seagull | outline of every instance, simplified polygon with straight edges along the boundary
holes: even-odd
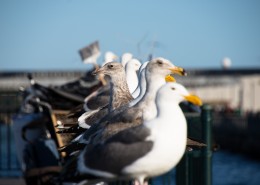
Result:
[[[185,100],[197,105],[201,105],[201,100],[197,96],[189,94],[185,87],[177,83],[167,83],[161,87],[158,91],[156,98],[157,115],[153,120],[145,121],[141,125],[127,129],[116,134],[104,141],[94,144],[87,145],[83,151],[75,158],[74,163],[76,163],[76,176],[77,175],[83,179],[89,175],[95,176],[102,181],[107,181],[121,179],[136,179],[140,185],[144,184],[146,179],[164,174],[176,166],[182,157],[186,149],[187,131],[187,123],[184,115],[179,105],[180,102]],[[73,174],[69,173],[64,177],[68,178],[72,177],[75,173]],[[72,167],[67,169],[71,171]]]
[[[109,88],[107,87],[103,87],[97,91],[92,93],[90,96],[85,99],[85,106],[84,104],[85,111],[94,110],[108,103],[110,95]],[[125,68],[125,74],[127,82],[128,87],[131,94],[133,91],[133,87],[131,87],[136,85],[134,84],[138,84],[137,72],[139,69],[141,65],[141,64],[138,60],[134,59],[129,61],[128,61]],[[117,74],[112,74],[115,75]]]
[[[86,112],[90,111],[91,110],[95,110],[107,104],[108,104],[110,95],[110,88],[109,84],[106,85],[101,87],[97,90],[93,92],[88,96],[84,99],[84,104],[77,107],[71,110],[72,111],[68,114],[68,118],[78,117]],[[141,65],[140,61],[136,60],[138,59],[134,59],[129,61],[128,60],[126,67],[125,67],[127,83],[130,91],[132,93],[135,89],[138,83],[137,72],[139,69]],[[103,76],[102,72],[101,74],[100,72],[99,76]]]
[[[94,73],[97,74],[104,74],[104,75],[109,77],[110,79],[110,93],[109,108],[109,112],[127,103],[132,100],[133,100],[133,98],[129,90],[128,84],[127,84],[125,71],[122,65],[123,64],[121,64],[117,62],[110,62],[106,64],[101,68]]]
[[[68,129],[62,130],[57,133],[59,133],[78,132],[76,133],[81,134],[84,130],[90,128],[91,124],[96,122],[109,113],[117,108],[118,108],[129,103],[133,98],[129,90],[126,80],[126,78],[125,71],[121,63],[116,62],[109,62],[95,72],[97,74],[103,74],[110,77],[110,97],[109,104],[107,104],[95,110],[89,111],[81,115],[78,119],[78,125],[74,125]],[[67,147],[68,146],[63,146],[60,150],[60,151],[64,151]],[[77,126],[79,125],[80,127]],[[82,128],[84,129],[79,129]]]
[[[121,64],[117,62],[110,62],[105,64],[105,65],[93,73],[97,74],[101,74],[109,77],[110,79],[110,88],[109,92],[110,96],[106,96],[110,100],[104,100],[104,102],[100,102],[96,100],[96,104],[100,103],[100,105],[94,110],[90,110],[81,115],[79,119],[79,125],[83,120],[89,124],[90,125],[94,122],[96,121],[109,112],[110,112],[115,109],[130,102],[133,98],[129,90],[126,80],[125,70]],[[91,103],[95,104],[95,103],[92,99]],[[83,128],[88,128],[88,126],[83,126]]]
[[[102,74],[106,76],[110,77],[110,89],[109,104],[104,103],[106,104],[102,106],[101,106],[95,110],[86,112],[78,119],[79,121],[79,126],[83,127],[84,128],[89,128],[92,123],[94,123],[105,115],[112,111],[113,110],[130,102],[133,98],[129,90],[126,79],[125,71],[121,63],[115,62],[110,62],[105,64],[105,65],[95,72],[95,74]],[[88,127],[81,124],[82,122],[87,123]]]
[[[99,117],[103,115],[103,111],[99,112],[99,111],[105,107],[106,107],[109,102],[110,94],[110,88],[109,84],[106,85],[101,87],[97,90],[93,92],[87,97],[86,97],[84,101],[85,103],[78,106],[72,109],[70,113],[66,115],[69,118],[78,118],[78,122],[80,127],[87,128],[89,128],[89,125],[80,124],[86,119],[84,118],[88,118],[90,123],[96,120],[96,116]],[[132,87],[131,88],[130,92],[134,90],[136,87],[138,83],[137,73],[141,65],[140,61],[136,59],[131,59],[133,60],[128,61],[125,67],[125,70],[128,87]],[[81,132],[85,130],[80,128],[76,125],[73,125],[68,128],[60,128],[59,134],[60,133],[73,133],[77,132],[78,134],[83,133]],[[105,75],[101,73],[97,74],[100,76],[104,76]],[[117,75],[116,73],[113,75]]]
[[[86,94],[87,96],[84,101],[85,103],[71,109],[69,113],[67,115],[68,118],[73,118],[78,117],[84,113],[89,110],[89,109],[86,104],[87,101],[91,101],[90,106],[92,110],[94,110],[100,107],[100,103],[99,102],[107,101],[108,104],[108,97],[110,92],[109,91],[109,85],[106,83],[108,83],[103,74],[99,74],[98,77],[98,81],[102,83],[101,84],[100,86],[90,93]],[[103,67],[106,63],[115,61],[118,57],[116,54],[110,51],[107,51],[104,56],[104,60],[102,64]],[[94,63],[95,69],[96,70],[98,70],[100,68],[96,62]],[[92,79],[95,79],[92,74],[91,75],[88,73],[93,73],[91,71],[87,73],[91,76],[88,78],[92,77]],[[98,96],[100,97],[97,99],[90,99],[95,97]],[[91,100],[95,101],[94,105]],[[93,106],[92,108],[91,106],[92,104]]]

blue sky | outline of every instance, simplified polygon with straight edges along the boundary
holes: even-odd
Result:
[[[260,0],[222,0],[208,1],[204,0],[188,1],[163,0],[159,1],[151,0],[133,1],[108,0],[0,0],[0,71],[15,70],[84,70],[90,66],[82,64],[77,50],[98,39],[102,53],[98,63],[102,63],[103,55],[106,51],[112,51],[119,56],[126,52],[130,52],[144,61],[151,51],[154,57],[163,57],[171,60],[174,64],[187,68],[220,68],[221,60],[225,57],[231,58],[233,68],[254,67],[260,68]],[[140,43],[141,52],[139,54],[137,44]],[[158,44],[152,50],[152,43]]]

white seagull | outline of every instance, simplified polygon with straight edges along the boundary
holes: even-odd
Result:
[[[105,141],[94,145],[88,145],[80,154],[77,161],[77,171],[80,176],[88,175],[92,175],[96,176],[102,180],[131,179],[136,179],[140,185],[143,185],[146,178],[158,176],[167,172],[177,165],[185,152],[187,136],[187,125],[185,117],[179,105],[180,102],[185,100],[200,106],[201,102],[197,96],[191,95],[188,92],[183,86],[177,83],[167,83],[159,89],[156,97],[157,115],[155,119],[149,121],[145,121],[142,125],[128,129],[118,133]]]

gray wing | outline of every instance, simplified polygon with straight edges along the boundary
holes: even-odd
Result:
[[[96,123],[100,121],[98,120],[100,120],[105,116],[108,114],[108,105],[106,105],[104,106],[99,108],[93,111],[97,111],[93,114],[91,114],[85,118],[84,123],[90,126],[91,126]]]
[[[120,112],[119,112],[112,116],[114,117],[109,118],[110,123],[115,123],[119,122],[128,123],[134,122],[137,119],[142,119],[143,111],[136,107],[129,107],[131,108],[127,108]]]
[[[91,97],[90,98],[86,103],[87,107],[90,109],[94,110],[109,103],[110,91],[110,86],[108,85],[104,86],[103,86],[93,95],[95,96]]]
[[[98,143],[103,141],[107,139],[113,135],[123,130],[140,125],[142,122],[142,112],[141,112],[135,108],[131,108],[127,109],[122,109],[122,112],[119,111],[111,113],[115,115],[110,115],[106,117],[98,123],[92,125],[90,129],[85,132],[84,137],[85,140],[92,140],[89,142],[94,143]]]
[[[186,143],[187,147],[196,148],[206,147],[207,145],[206,144],[199,141],[197,141],[193,139],[190,139],[188,136],[187,141],[187,145]]]
[[[150,152],[153,146],[153,141],[144,141],[150,133],[150,130],[142,126],[140,126],[123,131],[115,135],[102,144],[98,144],[93,146],[88,145],[86,150],[84,152],[84,164],[92,169],[104,171],[112,173],[117,175],[121,175],[122,169],[136,161],[138,159],[144,156],[149,152]]]
[[[107,139],[105,143],[119,142],[117,141],[119,141],[123,143],[128,144],[144,141],[150,134],[150,129],[142,125],[140,125],[122,131],[112,136],[108,139]]]

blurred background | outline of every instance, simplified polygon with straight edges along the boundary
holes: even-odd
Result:
[[[19,94],[20,87],[27,88],[30,84],[26,76],[30,72],[37,82],[46,86],[58,86],[72,82],[85,76],[87,71],[93,68],[92,64],[83,63],[79,50],[92,43],[98,41],[99,55],[96,62],[101,65],[105,58],[106,52],[111,51],[117,55],[119,60],[122,55],[127,52],[131,53],[143,63],[153,57],[163,57],[186,69],[188,73],[187,77],[177,77],[177,81],[185,85],[192,92],[201,97],[204,102],[210,104],[213,108],[213,137],[216,151],[213,156],[213,184],[248,184],[253,185],[260,184],[260,67],[260,1],[254,0],[249,1],[237,0],[223,1],[179,1],[167,0],[163,1],[145,0],[139,2],[114,0],[107,1],[79,0],[36,1],[32,0],[1,0],[0,5],[0,137],[1,142],[0,151],[0,184],[23,184],[21,168],[17,160],[13,136],[12,119],[21,106],[22,98]]]

